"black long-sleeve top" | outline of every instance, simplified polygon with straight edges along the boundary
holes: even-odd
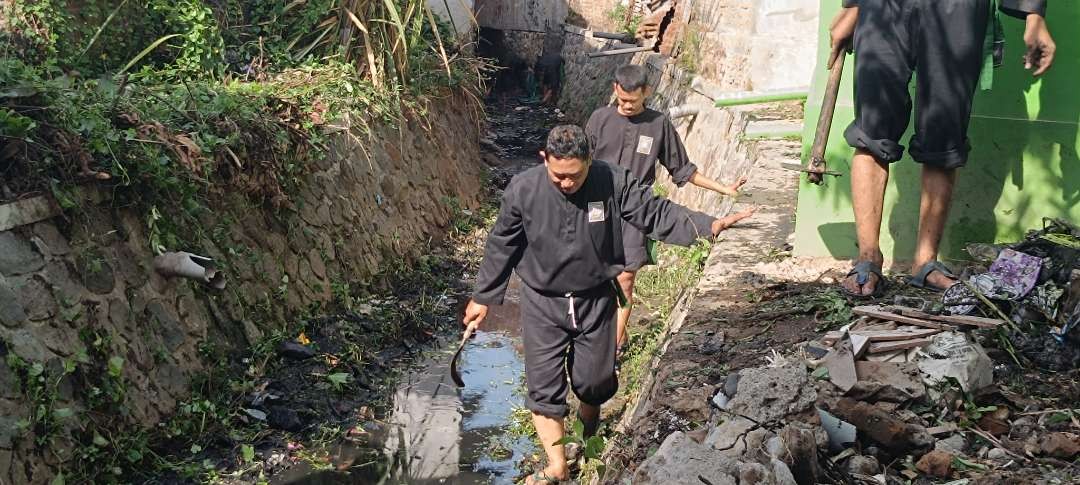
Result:
[[[1047,0],[1000,0],[999,7],[1002,12],[1018,18],[1023,18],[1032,13],[1045,17],[1047,5]],[[859,5],[860,0],[842,0],[843,7],[854,7]]]
[[[616,107],[610,106],[600,108],[593,112],[588,121],[585,130],[593,146],[593,158],[607,161],[627,169],[643,184],[652,185],[656,180],[655,168],[657,160],[667,169],[674,183],[680,187],[686,184],[698,169],[689,159],[684,146],[669,118],[663,113],[647,108],[642,113],[629,117],[619,114]]]
[[[540,293],[560,294],[587,291],[611,280],[623,270],[622,224],[632,224],[654,239],[678,245],[689,245],[701,237],[712,238],[711,227],[716,218],[689,209],[652,194],[651,189],[637,182],[629,171],[602,161],[593,161],[582,187],[572,195],[563,194],[551,181],[544,165],[538,165],[515,176],[505,190],[497,220],[487,239],[473,297],[476,302],[483,304],[500,304],[512,271],[516,271],[524,283]]]

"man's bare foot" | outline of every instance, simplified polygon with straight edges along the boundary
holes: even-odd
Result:
[[[922,286],[930,289],[943,290],[948,288],[959,281],[952,275],[945,272],[949,269],[940,269],[934,268],[925,276],[925,282]],[[912,265],[912,274],[916,275],[922,270],[925,265],[937,262],[933,260],[932,261],[918,262]],[[938,267],[944,268],[942,265]]]
[[[859,275],[854,271],[841,281],[841,285],[849,294],[867,297],[874,295],[878,286],[881,282],[881,277],[876,273],[872,271],[868,272],[866,281],[862,284],[859,283]],[[876,254],[864,255],[860,255],[858,262],[869,261],[879,272],[883,262],[883,256],[880,251],[876,251]]]
[[[569,470],[565,465],[561,468],[550,465],[540,471],[530,474],[525,481],[525,485],[555,485],[569,478]]]

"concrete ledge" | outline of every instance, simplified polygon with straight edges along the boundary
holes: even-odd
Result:
[[[51,196],[38,196],[0,205],[0,231],[5,231],[55,217],[61,213],[61,209]]]

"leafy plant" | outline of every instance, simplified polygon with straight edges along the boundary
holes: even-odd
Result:
[[[578,444],[582,449],[583,465],[588,464],[593,465],[597,474],[602,477],[607,468],[602,459],[602,455],[606,445],[606,441],[603,437],[596,435],[586,438],[584,436],[584,423],[580,420],[576,420],[572,425],[571,431],[564,435],[565,436],[554,444],[559,445]]]

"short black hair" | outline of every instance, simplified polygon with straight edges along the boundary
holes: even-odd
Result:
[[[580,159],[584,161],[588,161],[590,157],[590,153],[591,149],[589,141],[583,129],[577,125],[569,124],[565,124],[556,126],[551,130],[547,138],[545,149],[546,156],[562,159],[573,158]]]
[[[628,92],[632,92],[637,90],[646,88],[648,85],[648,73],[644,66],[632,64],[628,64],[617,69],[615,73],[615,81],[619,87]]]

